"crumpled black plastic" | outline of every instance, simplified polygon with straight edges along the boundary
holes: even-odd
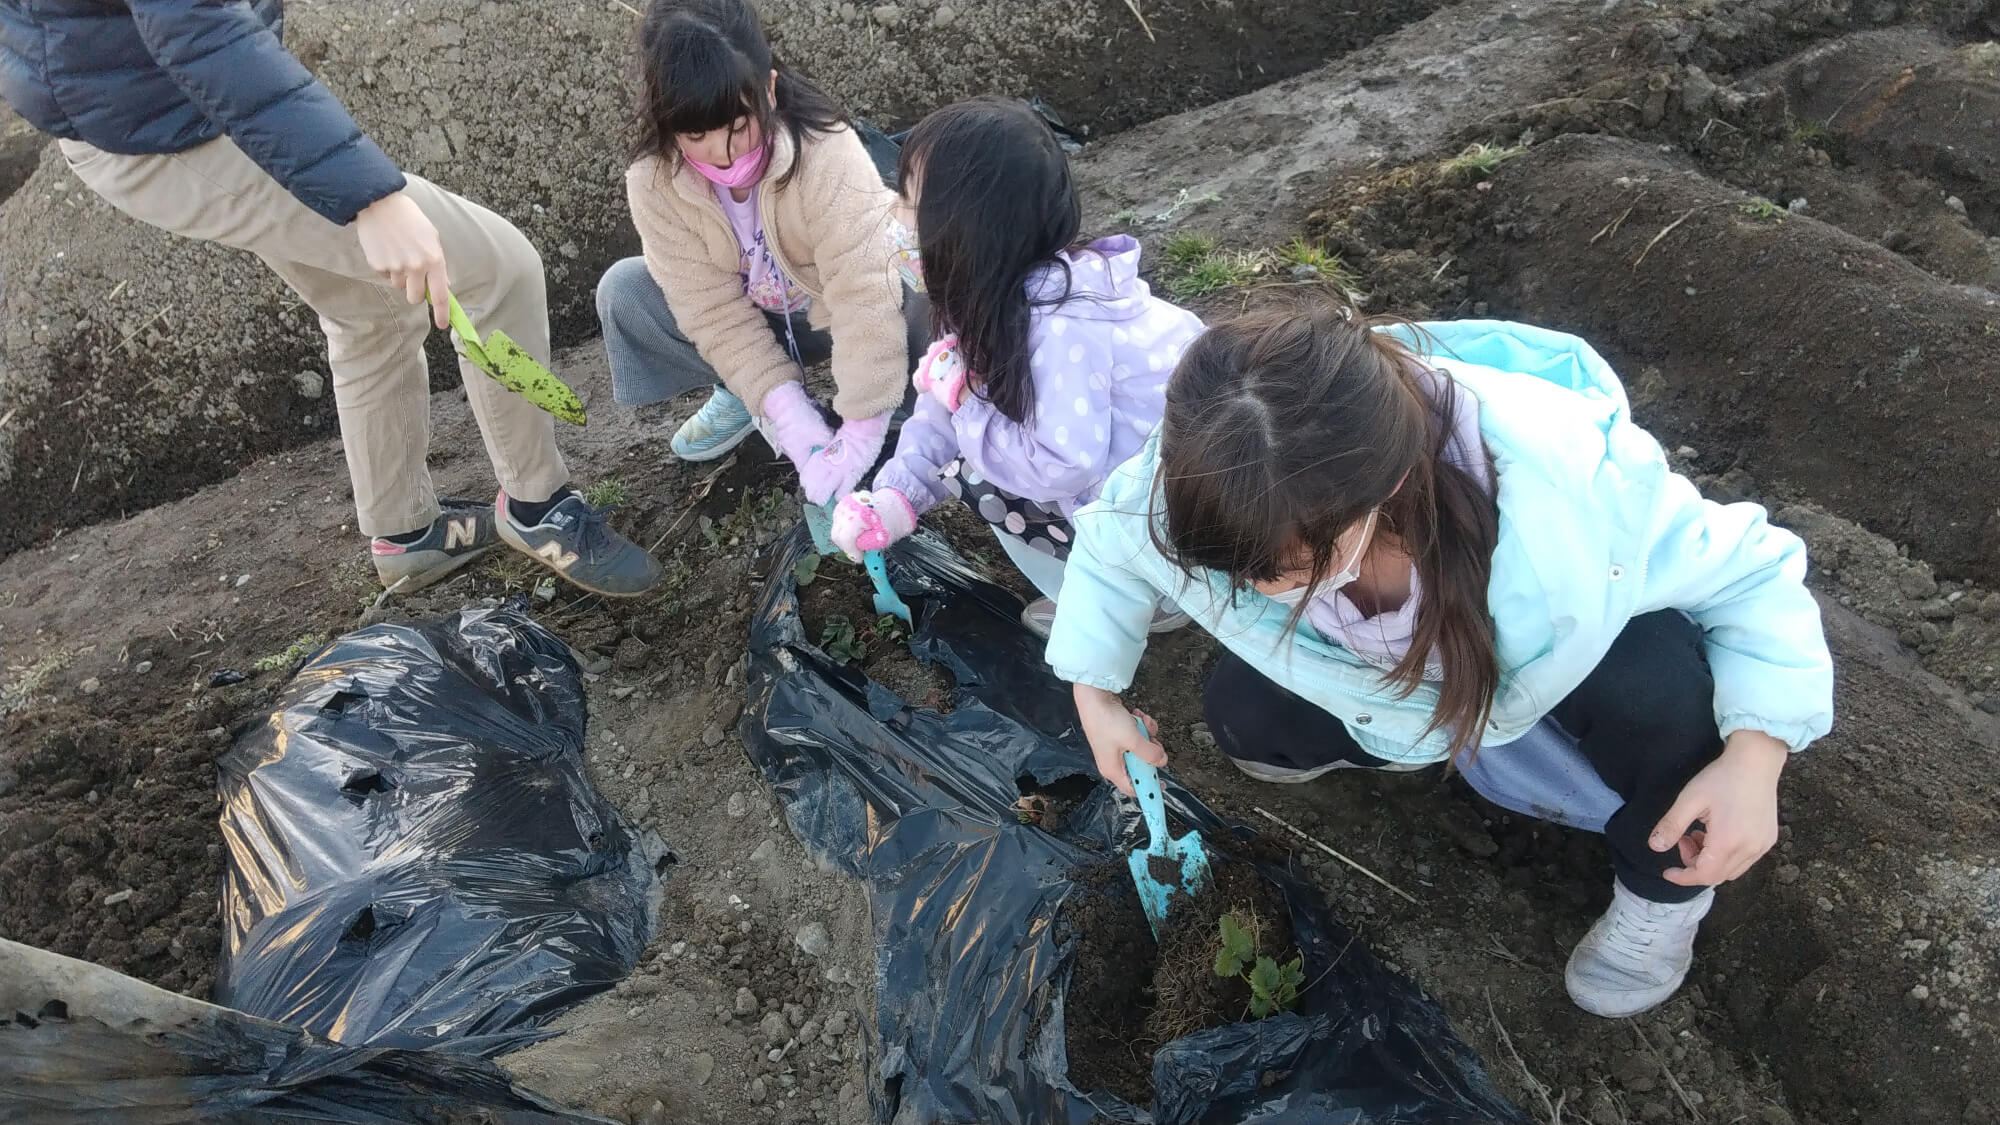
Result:
[[[1059,942],[1056,923],[1077,872],[1130,847],[1137,817],[1121,815],[1109,786],[1097,783],[1054,834],[1020,822],[1011,807],[1025,778],[1044,788],[1066,777],[1095,776],[1067,689],[1045,669],[1041,641],[1018,623],[1019,598],[986,581],[925,532],[897,545],[887,556],[893,583],[917,611],[914,652],[948,667],[959,681],[951,715],[913,709],[850,666],[837,665],[809,641],[799,616],[793,562],[809,545],[801,531],[778,549],[752,638],[743,737],[748,754],[780,799],[794,833],[820,859],[866,882],[877,949],[877,1119],[883,1122],[1086,1122],[1429,1123],[1527,1120],[1501,1097],[1436,1003],[1379,963],[1329,914],[1323,897],[1290,871],[1264,869],[1283,889],[1312,984],[1295,1013],[1199,1032],[1156,1051],[1151,1111],[1069,1083],[1062,1010],[1075,944]],[[1171,812],[1206,835],[1251,837],[1169,782]],[[822,570],[820,580],[866,580]]]
[[[351,1046],[444,1047],[463,1053],[497,1053],[539,1037],[535,1028],[575,1003],[616,983],[633,969],[653,927],[665,849],[637,837],[589,783],[582,755],[586,716],[581,671],[566,644],[515,608],[471,608],[424,625],[376,625],[340,638],[301,667],[268,720],[245,731],[219,763],[227,864],[223,890],[224,951],[216,1002]]]
[[[485,1059],[443,1051],[341,1047],[289,1028],[224,1009],[212,1009],[208,1017],[167,1026],[110,1027],[96,1020],[53,1013],[0,1012],[0,1120],[53,1125],[175,1125],[186,1122],[268,1125],[335,1123],[354,1125],[457,1125],[481,1121],[497,1125],[609,1125],[605,1118],[569,1112],[513,1085],[498,1067]]]

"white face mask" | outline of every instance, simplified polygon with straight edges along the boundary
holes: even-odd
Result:
[[[1294,609],[1307,600],[1309,593],[1315,597],[1329,595],[1356,581],[1359,577],[1371,543],[1379,512],[1379,508],[1371,510],[1364,523],[1359,540],[1347,565],[1316,585],[1304,584],[1294,588],[1264,596],[1289,610]]]

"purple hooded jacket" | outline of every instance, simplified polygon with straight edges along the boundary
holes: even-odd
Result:
[[[912,417],[903,425],[894,456],[879,470],[873,486],[901,491],[919,515],[951,495],[940,479],[942,467],[963,456],[967,467],[1006,493],[1054,507],[1066,516],[1095,498],[1112,471],[1139,450],[1163,417],[1166,382],[1189,344],[1205,329],[1198,317],[1154,296],[1139,275],[1140,244],[1128,235],[1099,239],[1081,252],[1065,255],[1072,277],[1069,299],[1033,311],[1028,335],[1036,404],[1025,424],[1013,422],[976,393],[969,393],[954,414],[928,394],[920,397]],[[1059,294],[1063,272],[1048,266],[1026,282],[1031,294]]]

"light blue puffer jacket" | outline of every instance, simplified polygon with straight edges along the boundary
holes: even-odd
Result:
[[[1715,682],[1714,712],[1719,731],[1762,730],[1798,750],[1830,730],[1834,676],[1816,602],[1804,586],[1805,551],[1797,536],[1768,524],[1760,506],[1707,502],[1688,480],[1670,470],[1658,441],[1632,421],[1626,394],[1609,366],[1580,338],[1498,320],[1425,323],[1438,353],[1428,360],[1479,398],[1481,434],[1495,464],[1500,527],[1488,594],[1502,675],[1485,744],[1503,744],[1523,736],[1595,668],[1631,617],[1673,607],[1687,612],[1702,626]],[[1422,763],[1446,757],[1448,734],[1424,734],[1437,694],[1429,684],[1400,700],[1377,671],[1303,625],[1287,637],[1284,608],[1254,592],[1232,595],[1227,579],[1211,571],[1188,577],[1153,549],[1148,531],[1158,456],[1157,434],[1073,520],[1077,534],[1047,655],[1058,677],[1118,693],[1130,687],[1158,598],[1166,596],[1265,676],[1343,720],[1361,747],[1388,761]]]

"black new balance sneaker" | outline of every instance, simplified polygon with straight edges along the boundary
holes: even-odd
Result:
[[[497,537],[517,550],[533,558],[581,588],[609,597],[636,597],[650,590],[660,580],[663,570],[655,559],[612,529],[603,513],[589,505],[580,495],[571,494],[548,511],[537,525],[524,526],[509,516],[509,499],[503,490],[498,496],[495,505]]]
[[[371,554],[381,584],[402,595],[432,585],[480,558],[497,544],[493,508],[477,501],[441,499],[441,513],[421,537],[409,543],[380,537],[372,539]]]

